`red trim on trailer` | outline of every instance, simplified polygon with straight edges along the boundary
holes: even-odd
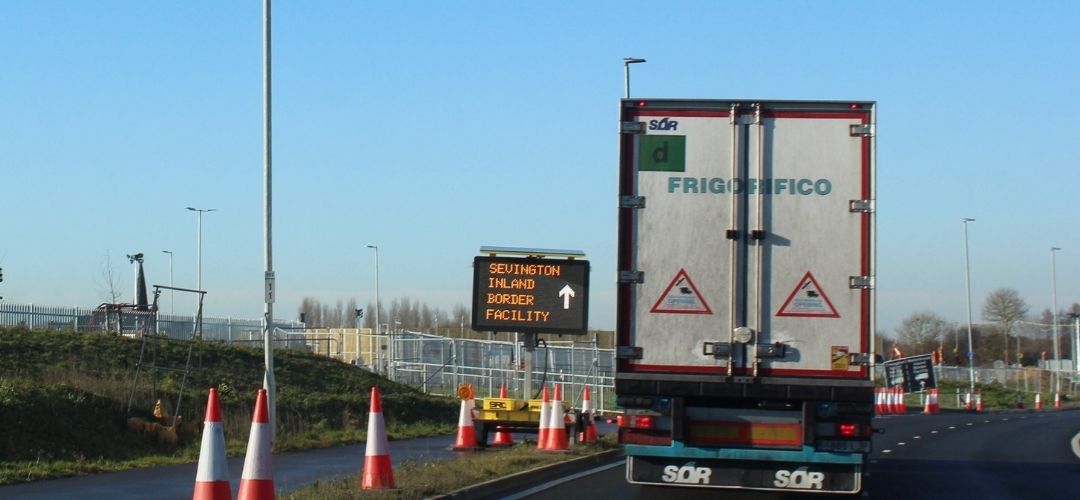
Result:
[[[726,117],[730,116],[730,112],[726,111],[707,111],[677,110],[652,109],[646,108],[639,108],[631,112],[630,118],[634,118],[642,116],[677,117]]]

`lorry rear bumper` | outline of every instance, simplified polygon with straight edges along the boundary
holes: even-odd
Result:
[[[804,445],[801,450],[752,449],[736,448],[708,448],[688,446],[676,441],[669,446],[642,445],[624,444],[624,451],[627,456],[654,457],[688,459],[743,460],[781,462],[790,462],[802,464],[839,464],[862,465],[866,456],[860,454],[834,453],[817,451],[812,447]]]
[[[791,462],[670,458],[643,456],[629,456],[627,460],[627,482],[637,484],[741,489],[834,494],[838,493],[855,494],[861,490],[862,464],[834,464]]]

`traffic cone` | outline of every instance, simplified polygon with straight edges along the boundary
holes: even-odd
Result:
[[[547,438],[547,444],[543,449],[547,451],[569,451],[568,444],[568,437],[566,431],[565,417],[562,398],[561,384],[556,384],[554,401],[552,403],[552,410],[549,416],[550,421]]]
[[[940,412],[940,408],[939,395],[938,389],[934,388],[935,389],[931,389],[930,396],[932,401],[931,406],[931,413],[936,414]]]
[[[905,400],[905,395],[903,387],[897,387],[897,393],[898,413],[905,414],[907,410]]]
[[[271,430],[268,417],[267,389],[259,389],[256,402],[245,460],[238,496],[237,500],[259,500],[274,499],[275,495],[271,464]]]
[[[545,384],[542,391],[542,397],[540,409],[540,414],[538,426],[537,449],[540,450],[544,450],[547,443],[547,438],[549,431],[549,415],[551,412],[548,389]]]
[[[193,500],[208,500],[231,499],[231,488],[228,478],[228,472],[225,449],[225,442],[220,407],[219,396],[216,388],[210,388],[204,422],[203,433]]]
[[[506,428],[502,426],[497,426],[495,435],[492,442],[492,446],[511,446],[515,444],[512,434],[506,430]],[[505,383],[503,383],[500,390],[500,399],[507,399],[507,388]]]
[[[885,393],[884,388],[875,388],[875,411],[877,415],[884,415],[888,413],[888,409],[885,403]]]
[[[1034,409],[1037,410],[1042,410],[1043,406],[1040,393],[1036,393],[1035,396]]]
[[[389,448],[381,405],[381,398],[377,387],[372,387],[368,423],[365,456],[361,484],[361,489],[365,490],[374,489],[395,489],[396,487],[394,479]]]
[[[457,451],[473,450],[477,448],[477,442],[474,423],[472,415],[473,405],[474,404],[470,394],[466,399],[462,399],[459,415],[458,431],[455,443],[453,449]]]
[[[933,401],[933,389],[928,389],[925,396],[924,408],[922,412],[924,414],[933,414],[933,409],[932,405]]]
[[[1061,398],[1060,397],[1060,393],[1055,391],[1054,408],[1058,409],[1062,408]]]
[[[966,393],[965,405],[965,409],[968,411],[972,411],[974,409],[973,402],[973,396],[971,392],[970,391]]]
[[[578,441],[584,443],[589,443],[596,442],[598,439],[593,416],[593,409],[590,388],[587,384],[584,388],[581,411],[582,415],[582,420],[584,427],[578,437]]]
[[[981,389],[976,395],[976,412],[981,412],[985,411],[985,409]]]

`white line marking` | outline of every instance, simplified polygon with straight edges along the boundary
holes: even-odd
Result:
[[[983,423],[990,423],[990,420],[984,420]]]
[[[957,428],[954,426],[949,426],[948,429],[950,430],[954,430]]]
[[[900,446],[905,446],[906,444],[906,442],[898,442],[897,445]]]
[[[921,439],[921,436],[917,436],[919,435],[912,437],[915,439]]]
[[[971,422],[968,422],[967,424],[966,422],[966,426],[972,426],[975,424]]]
[[[886,449],[881,452],[884,454],[890,453],[893,451],[890,449]]]
[[[623,459],[615,462],[583,471],[578,473],[541,484],[527,490],[522,491],[516,494],[502,497],[508,499],[519,500],[554,487],[564,483],[572,481],[582,477],[605,471],[620,466],[625,466],[627,460]]]
[[[932,429],[931,434],[937,434],[938,432],[937,430],[933,430]]]

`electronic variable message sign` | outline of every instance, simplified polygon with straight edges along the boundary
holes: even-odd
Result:
[[[474,258],[472,329],[479,331],[537,333],[583,334],[587,331],[589,261],[582,260],[481,256]]]

